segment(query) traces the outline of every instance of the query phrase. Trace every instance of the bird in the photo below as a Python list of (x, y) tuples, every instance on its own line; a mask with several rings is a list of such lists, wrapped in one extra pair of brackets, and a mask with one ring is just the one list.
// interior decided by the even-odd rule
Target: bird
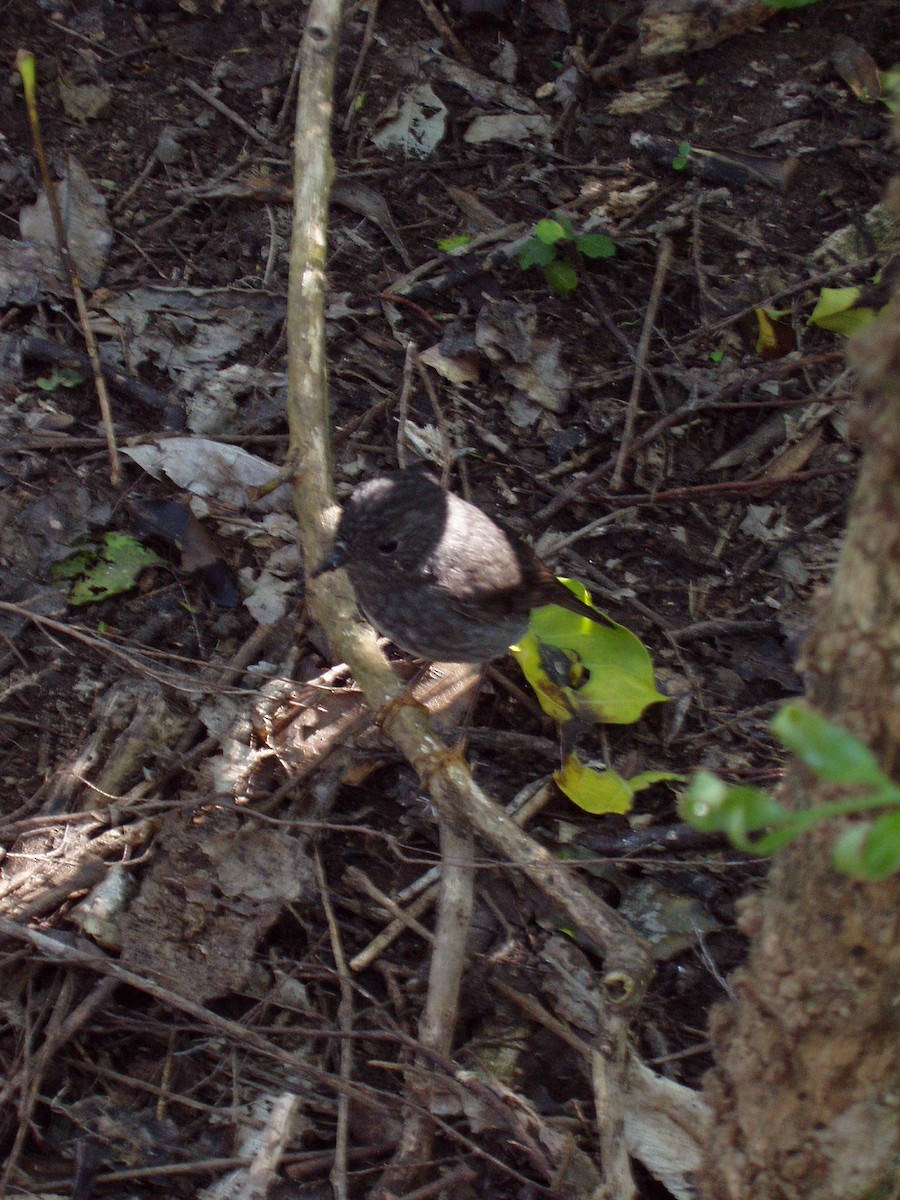
[(501, 656), (525, 635), (532, 609), (553, 604), (599, 624), (610, 625), (609, 619), (574, 596), (518, 535), (475, 505), (446, 490), (423, 464), (372, 477), (355, 487), (343, 507), (332, 550), (314, 572), (314, 576), (345, 567), (361, 610), (377, 631), (414, 656), (428, 661), (482, 663)]

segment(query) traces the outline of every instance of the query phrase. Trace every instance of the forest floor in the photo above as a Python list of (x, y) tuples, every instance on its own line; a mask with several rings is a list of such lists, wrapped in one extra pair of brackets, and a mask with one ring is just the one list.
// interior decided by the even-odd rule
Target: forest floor
[[(254, 1155), (284, 1092), (297, 1095), (267, 1194), (325, 1195), (340, 1131), (338, 1096), (359, 1089), (349, 1108), (347, 1192), (364, 1197), (397, 1143), (404, 1080), (427, 983), (429, 947), (418, 924), (356, 962), (391, 919), (378, 894), (407, 907), (439, 855), (434, 817), (413, 773), (373, 726), (308, 612), (288, 489), (257, 495), (287, 452), (285, 326), (296, 64), (306, 9), (292, 0), (0, 3), (9, 72), (0, 83), (0, 768), (0, 1040), (3, 1195), (203, 1196)], [(824, 288), (863, 286), (862, 306), (879, 307), (876, 271), (888, 255), (874, 210), (898, 164), (888, 108), (847, 81), (900, 63), (895, 0), (829, 0), (734, 30), (700, 13), (664, 57), (652, 53), (656, 27), (633, 5), (580, 0), (515, 0), (507, 14), (448, 17), (456, 39), (441, 36), (420, 4), (346, 4), (333, 126), (336, 169), (328, 257), (328, 354), (337, 494), (376, 472), (422, 456), (450, 470), (450, 484), (511, 526), (647, 646), (665, 702), (634, 723), (602, 725), (580, 737), (580, 754), (627, 780), (648, 771), (684, 776), (705, 766), (736, 782), (775, 786), (783, 759), (768, 721), (803, 685), (796, 665), (814, 605), (834, 568), (856, 468), (859, 412), (840, 334), (808, 321)], [(707, 1017), (745, 953), (739, 899), (765, 879), (765, 865), (682, 823), (673, 780), (637, 792), (630, 812), (586, 813), (553, 787), (560, 739), (510, 658), (491, 672), (470, 722), (467, 753), (478, 783), (503, 805), (540, 795), (527, 829), (554, 854), (578, 862), (598, 897), (627, 916), (651, 943), (657, 971), (632, 1029), (634, 1050), (663, 1078), (697, 1089), (708, 1066)], [(484, 851), (453, 1061), (507, 1089), (590, 1161), (597, 1152), (592, 1087), (560, 962), (572, 949), (589, 983), (601, 974), (598, 948), (565, 940), (566, 923), (514, 867)], [(447, 1100), (427, 1179), (448, 1196), (566, 1195), (558, 1153), (475, 1094)], [(41, 242), (40, 179), (13, 53), (34, 52), (44, 141), (53, 172), (70, 180), (65, 204), (93, 327), (107, 364), (125, 484), (115, 488), (71, 290)], [(546, 218), (566, 223), (550, 269), (521, 266), (522, 247)], [(639, 1160), (634, 1169), (643, 1200), (679, 1193), (675, 1179)]]

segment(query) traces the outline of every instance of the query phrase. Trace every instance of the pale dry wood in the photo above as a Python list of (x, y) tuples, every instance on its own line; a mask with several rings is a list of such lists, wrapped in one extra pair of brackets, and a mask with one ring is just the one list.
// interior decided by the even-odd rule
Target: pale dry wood
[[(517, 865), (605, 952), (604, 984), (611, 1006), (632, 1009), (638, 1004), (652, 973), (652, 963), (643, 941), (620, 915), (602, 903), (574, 872), (529, 838), (474, 781), (468, 768), (435, 734), (427, 716), (409, 703), (394, 704), (403, 690), (378, 647), (374, 631), (359, 619), (349, 581), (338, 573), (309, 581), (310, 608), (325, 629), (334, 656), (351, 664), (357, 681), (374, 710), (384, 710), (383, 727), (415, 768), (442, 818), (458, 828), (471, 828)], [(335, 0), (319, 0), (310, 7), (295, 136), (295, 196), (288, 307), (288, 409), (297, 511), (306, 563), (316, 563), (325, 557), (338, 513), (331, 485), (324, 308), (328, 197), (334, 171), (329, 142), (339, 7)]]
[[(340, 1000), (338, 1008), (338, 1025), (344, 1036), (340, 1050), (340, 1077), (349, 1083), (352, 1077), (353, 1061), (353, 1045), (352, 1041), (354, 1005), (353, 1000), (353, 986), (348, 969), (339, 927), (335, 917), (326, 875), (318, 849), (314, 853), (315, 872), (323, 910), (326, 917), (340, 990)], [(338, 1097), (334, 1161), (330, 1176), (336, 1200), (348, 1200), (349, 1128), (349, 1103), (346, 1093)]]
[[(524, 871), (606, 955), (603, 987), (607, 1004), (622, 1019), (637, 1006), (653, 970), (644, 942), (618, 914), (605, 906), (579, 878), (528, 837), (475, 783), (465, 762), (440, 740), (425, 713), (409, 702), (378, 646), (374, 631), (360, 620), (347, 578), (330, 575), (308, 582), (309, 608), (325, 629), (333, 655), (350, 664), (357, 682), (373, 709), (381, 712), (382, 726), (412, 764), (437, 807), (444, 856), (436, 945), (430, 964), (429, 991), (419, 1033), (423, 1051), (447, 1052), (451, 1045), (464, 962), (465, 935), (473, 901), (473, 834), (478, 833)], [(338, 514), (332, 493), (324, 313), (328, 204), (334, 172), (329, 139), (340, 15), (339, 0), (314, 0), (310, 8), (301, 56), (301, 74), (294, 146), (295, 193), (288, 304), (288, 414), (297, 512), (306, 564), (315, 565), (325, 557)], [(432, 1123), (414, 1097), (393, 1168), (385, 1178), (393, 1189), (426, 1157)]]

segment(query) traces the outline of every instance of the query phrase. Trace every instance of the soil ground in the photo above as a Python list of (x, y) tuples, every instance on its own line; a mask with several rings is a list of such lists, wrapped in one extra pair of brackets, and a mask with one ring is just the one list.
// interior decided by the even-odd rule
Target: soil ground
[[(767, 721), (803, 684), (794, 667), (815, 599), (833, 569), (855, 466), (853, 387), (838, 334), (806, 324), (822, 286), (868, 285), (881, 257), (866, 219), (896, 168), (887, 108), (857, 97), (838, 72), (850, 38), (886, 69), (900, 60), (900, 35), (894, 2), (824, 2), (781, 14), (704, 49), (642, 58), (634, 5), (512, 3), (509, 15), (449, 18), (474, 71), (495, 83), (503, 56), (512, 86), (546, 124), (519, 142), (466, 140), (477, 117), (520, 110), (473, 93), (436, 64), (441, 38), (419, 5), (384, 0), (375, 11), (348, 4), (337, 73), (334, 153), (338, 172), (329, 249), (329, 366), (338, 490), (397, 462), (398, 427), (408, 454), (453, 464), (450, 484), (536, 542), (558, 573), (582, 579), (598, 605), (644, 641), (670, 703), (581, 739), (581, 753), (623, 775), (709, 767), (738, 782), (773, 784), (782, 761)], [(63, 386), (43, 343), (81, 350), (75, 307), (63, 284), (46, 283), (27, 296), (3, 246), (0, 611), (0, 798), (3, 917), (59, 936), (80, 955), (107, 954), (304, 1058), (316, 1072), (270, 1195), (317, 1195), (325, 1189), (335, 1145), (336, 1091), (320, 1081), (339, 1069), (340, 990), (331, 940), (336, 930), (350, 960), (389, 920), (360, 879), (395, 898), (439, 858), (434, 821), (410, 770), (370, 729), (305, 609), (289, 509), (259, 510), (214, 490), (187, 525), (191, 481), (125, 461), (125, 486), (113, 489), (91, 383)], [(106, 356), (168, 407), (113, 387), (115, 429), (121, 445), (210, 437), (278, 465), (288, 445), (283, 403), (294, 63), (306, 9), (294, 3), (7, 3), (0, 4), (4, 46), (36, 54), (44, 143), (59, 175), (73, 158), (107, 198), (114, 238), (88, 305)], [(192, 1195), (226, 1174), (281, 1091), (302, 1087), (284, 1066), (156, 996), (71, 966), (52, 966), (34, 946), (7, 938), (0, 966), (5, 1194)], [(633, 1031), (636, 1049), (661, 1075), (698, 1087), (708, 1066), (706, 1019), (746, 949), (736, 918), (740, 897), (764, 878), (765, 866), (680, 823), (672, 785), (639, 792), (630, 814), (588, 815), (551, 788), (529, 831), (559, 854), (580, 859), (598, 894), (655, 937), (657, 972)], [(543, 951), (564, 922), (508, 866), (484, 859), (456, 1061), (481, 1062), (592, 1155), (591, 1084), (574, 1049), (498, 996), (497, 983), (553, 1001), (555, 983)], [(382, 1100), (351, 1107), (350, 1195), (365, 1196), (397, 1133), (401, 1074), (377, 1063), (406, 1063), (427, 980), (426, 944), (410, 930), (353, 977), (353, 1077)], [(504, 804), (546, 780), (558, 765), (559, 739), (508, 659), (482, 690), (468, 735), (477, 780)], [(436, 1146), (434, 1176), (465, 1164), (479, 1196), (554, 1193), (526, 1152), (487, 1118), (451, 1110)], [(135, 533), (159, 554), (131, 591), (73, 608), (51, 568), (77, 545), (110, 531)], [(21, 89), (14, 71), (0, 83), (0, 238), (17, 242), (19, 214), (41, 190)], [(503, 249), (561, 213), (574, 231), (611, 237), (613, 257), (572, 256), (578, 287), (564, 296)], [(445, 135), (426, 156), (380, 149), (373, 140), (397, 102), (426, 82), (447, 109)], [(75, 905), (114, 865), (122, 887), (141, 886), (117, 928), (86, 926)], [(317, 820), (316, 846), (336, 918), (330, 934), (309, 855), (288, 834)], [(441, 343), (433, 405), (415, 370), (404, 388), (408, 340), (423, 353)], [(759, 305), (773, 315), (775, 345), (761, 350)], [(449, 260), (439, 243), (458, 234), (479, 240)], [(275, 620), (232, 601), (256, 590)], [(641, 1197), (669, 1194), (638, 1166)], [(849, 229), (843, 257), (825, 242)]]

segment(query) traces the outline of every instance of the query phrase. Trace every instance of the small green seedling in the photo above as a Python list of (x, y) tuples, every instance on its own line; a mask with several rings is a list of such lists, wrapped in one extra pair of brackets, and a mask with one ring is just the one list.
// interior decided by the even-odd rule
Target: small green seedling
[(681, 171), (685, 169), (688, 163), (692, 150), (690, 142), (686, 141), (681, 141), (678, 146), (678, 150), (676, 156), (672, 161), (672, 167), (676, 170)]
[(821, 780), (847, 789), (847, 797), (805, 809), (787, 809), (764, 791), (753, 787), (728, 784), (709, 771), (698, 772), (678, 805), (685, 820), (704, 832), (723, 832), (738, 850), (770, 856), (820, 822), (839, 817), (855, 816), (857, 820), (837, 837), (832, 849), (834, 866), (843, 873), (862, 880), (878, 881), (900, 871), (900, 788), (883, 772), (871, 750), (846, 729), (835, 724), (805, 704), (794, 702), (784, 705), (771, 724), (772, 731), (787, 748)]
[(457, 234), (440, 239), (437, 244), (439, 249), (443, 252), (448, 254), (452, 254), (457, 251), (468, 245), (472, 237), (468, 234)]
[(597, 259), (612, 257), (615, 253), (615, 245), (607, 235), (589, 233), (576, 235), (570, 221), (547, 218), (537, 222), (532, 236), (520, 250), (519, 265), (524, 271), (534, 266), (541, 267), (545, 279), (549, 286), (560, 295), (568, 295), (578, 286), (578, 265), (581, 258)]
[(44, 391), (52, 393), (61, 387), (66, 388), (73, 388), (85, 382), (87, 377), (75, 369), (53, 367), (49, 375), (36, 378), (35, 383), (37, 387)]

